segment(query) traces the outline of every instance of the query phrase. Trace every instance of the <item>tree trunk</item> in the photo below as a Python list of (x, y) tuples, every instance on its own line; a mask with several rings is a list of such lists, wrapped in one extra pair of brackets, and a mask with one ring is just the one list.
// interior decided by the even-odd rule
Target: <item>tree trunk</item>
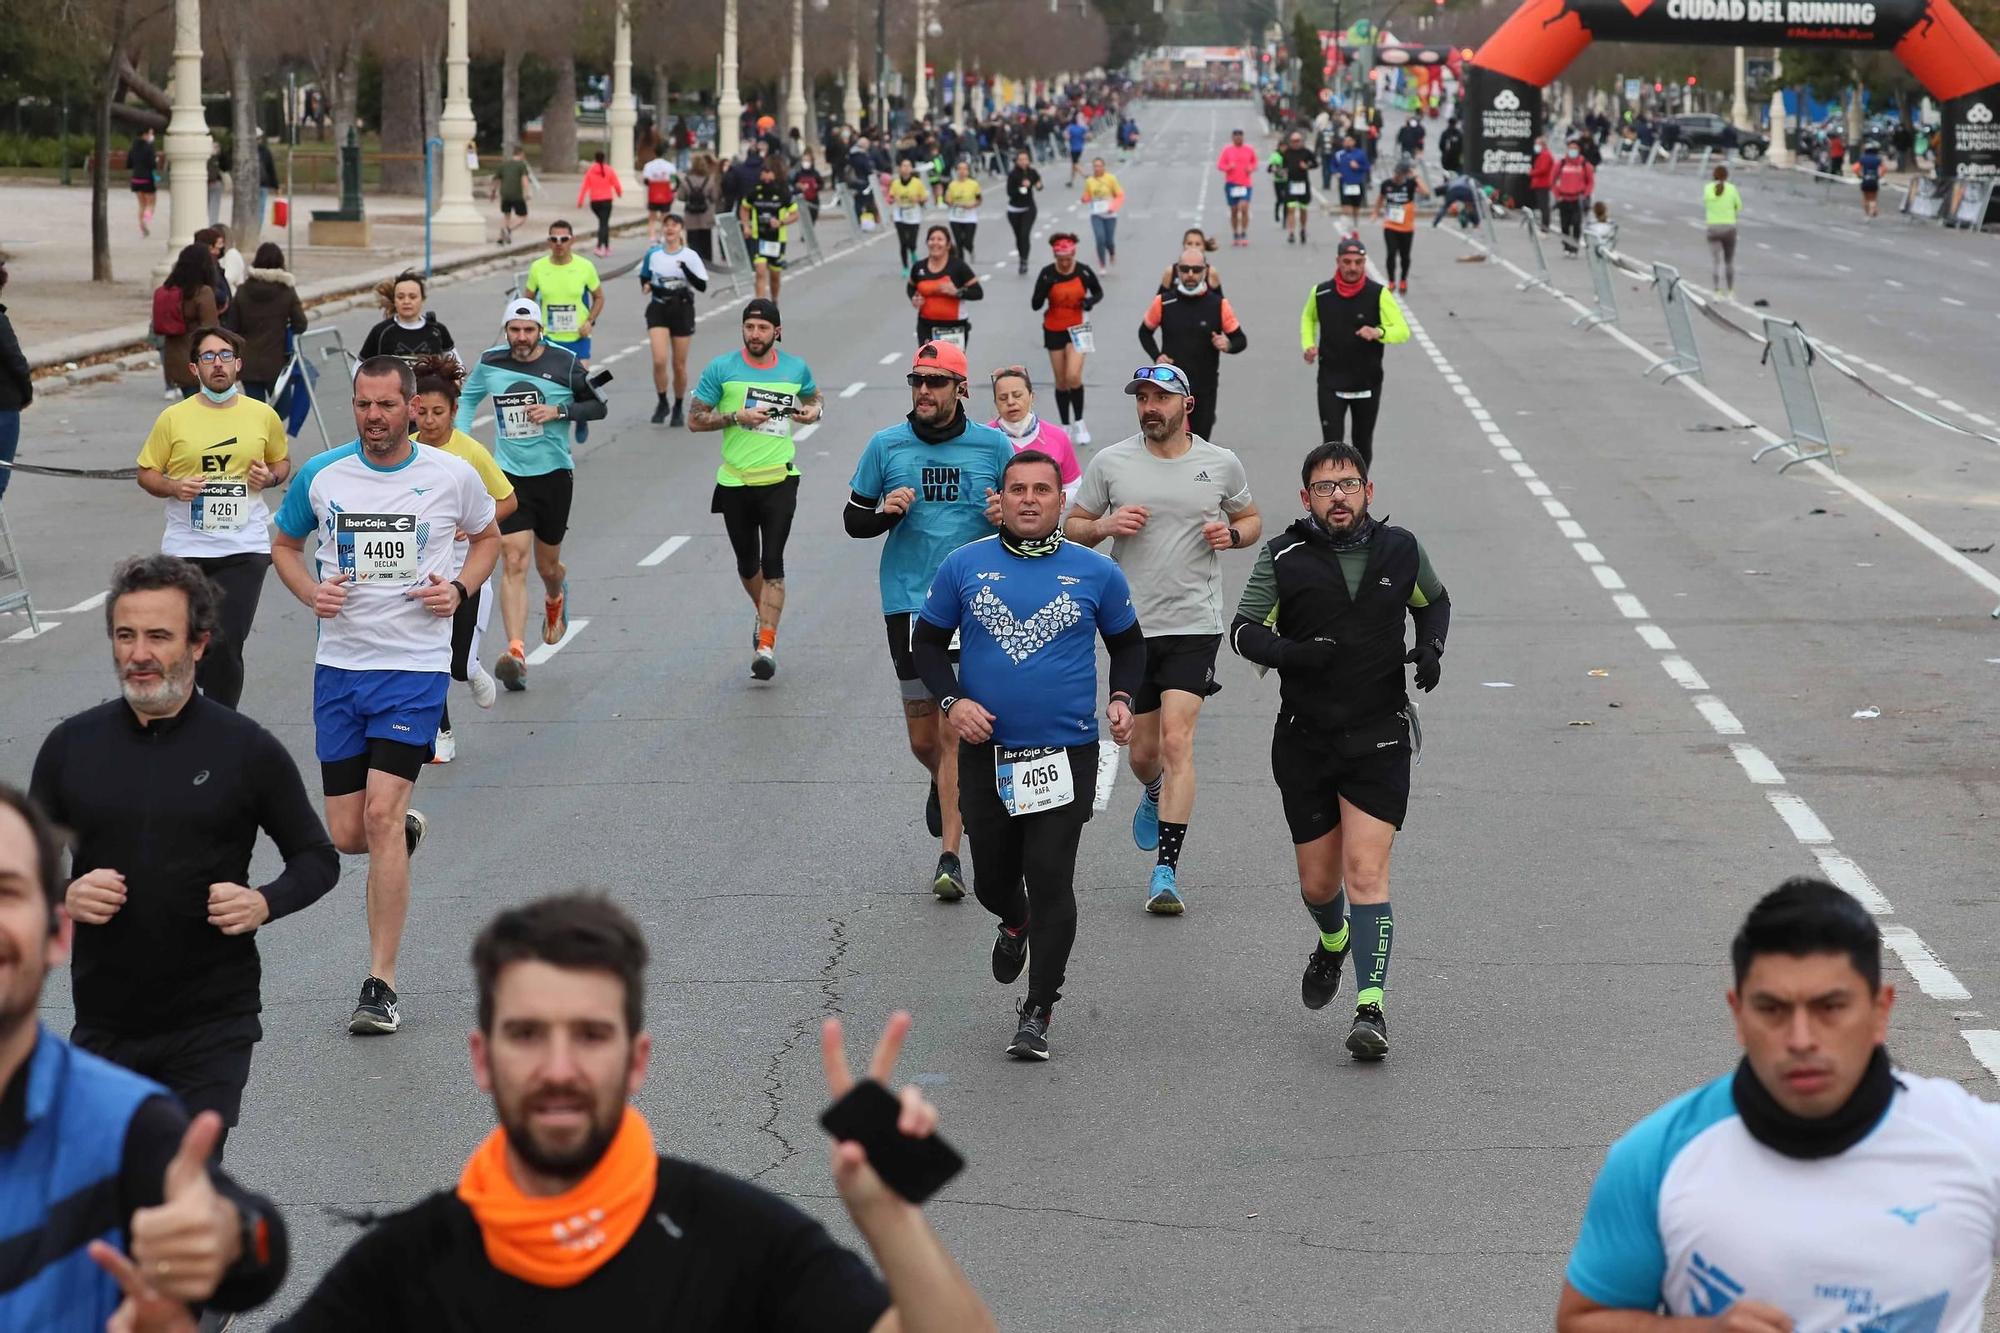
[(423, 126), (426, 139), (441, 137), (441, 124), (443, 93), (442, 62), (443, 58), (443, 37), (426, 44), (422, 72), (423, 102)]
[(113, 37), (95, 109), (95, 149), (91, 181), (92, 282), (114, 282), (110, 252), (108, 206), (111, 141), (111, 105), (120, 96), (121, 84), (120, 73), (126, 6), (121, 0), (114, 13), (112, 28)]
[(569, 176), (578, 173), (578, 160), (575, 67), (572, 36), (568, 28), (562, 28), (548, 55), (554, 67), (555, 88), (542, 113), (542, 170), (545, 175)]
[(669, 110), (670, 87), (670, 69), (665, 59), (656, 59), (653, 64), (653, 98), (655, 105), (655, 118), (654, 131), (656, 143), (664, 145), (663, 154), (669, 162), (674, 161), (678, 145), (670, 141), (674, 120)]
[(344, 194), (347, 184), (341, 171), (339, 149), (346, 145), (349, 133), (357, 127), (361, 55), (359, 33), (349, 38), (333, 68), (332, 86), (328, 94), (329, 108), (331, 114), (336, 167), (334, 180), (335, 194)]
[(420, 196), (423, 187), (422, 62), (421, 55), (399, 54), (383, 60), (380, 117), (380, 140), (383, 157), (381, 175), (383, 193)]
[(237, 40), (230, 44), (226, 53), (232, 100), (232, 178), (231, 243), (248, 259), (254, 252), (260, 238), (262, 223), (259, 148), (262, 139), (258, 132), (255, 78), (249, 35), (244, 28), (237, 29)]
[(502, 160), (511, 159), (515, 148), (521, 142), (519, 77), (523, 50), (511, 37), (503, 52), (501, 102)]

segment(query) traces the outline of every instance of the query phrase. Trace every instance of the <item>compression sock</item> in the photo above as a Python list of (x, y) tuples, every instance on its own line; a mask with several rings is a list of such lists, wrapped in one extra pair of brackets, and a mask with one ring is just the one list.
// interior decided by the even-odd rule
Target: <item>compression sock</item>
[(759, 651), (773, 651), (775, 647), (776, 626), (760, 624), (757, 633), (757, 639)]
[(439, 724), (439, 730), (447, 732), (451, 730), (451, 726), (448, 703), (441, 708)]
[(1339, 892), (1327, 903), (1315, 904), (1302, 898), (1306, 909), (1319, 928), (1321, 944), (1332, 953), (1347, 949), (1350, 938), (1344, 892)]
[(1359, 990), (1356, 997), (1357, 1006), (1382, 1003), (1393, 934), (1393, 924), (1389, 902), (1372, 904), (1353, 903), (1351, 910), (1355, 946), (1359, 957), (1356, 973)]
[(1080, 422), (1085, 419), (1085, 389), (1080, 385), (1071, 390), (1075, 419)]
[(1071, 418), (1068, 390), (1058, 387), (1055, 392), (1061, 423), (1066, 426), (1070, 424)]
[(1178, 859), (1187, 834), (1188, 824), (1162, 821), (1158, 825), (1159, 830), (1157, 854), (1157, 864), (1177, 869)]

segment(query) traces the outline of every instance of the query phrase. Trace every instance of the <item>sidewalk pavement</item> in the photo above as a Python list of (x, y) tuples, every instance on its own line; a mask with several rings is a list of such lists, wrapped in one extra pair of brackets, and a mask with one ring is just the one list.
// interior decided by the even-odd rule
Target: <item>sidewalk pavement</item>
[[(90, 282), (90, 193), (87, 183), (66, 187), (34, 181), (0, 179), (0, 250), (10, 254), (5, 304), (30, 365), (40, 370), (134, 350), (146, 344), (155, 267), (171, 258), (165, 239), (168, 199), (160, 197), (150, 238), (140, 236), (133, 195), (115, 187), (108, 200), (114, 283)], [(364, 197), (364, 209), (372, 224), (372, 244), (367, 250), (307, 245), (310, 211), (338, 207), (334, 195), (301, 195), (293, 200), (293, 247), (287, 247), (284, 230), (266, 225), (260, 238), (286, 248), (287, 260), (306, 305), (359, 291), (424, 261), (424, 211), (421, 197), (378, 195)], [(530, 216), (516, 231), (516, 245), (504, 252), (495, 244), (432, 250), (433, 272), (518, 254), (540, 254), (546, 224), (558, 218), (569, 220), (586, 248), (596, 228), (589, 206), (574, 207), (580, 176), (543, 178), (543, 193), (529, 200)], [(644, 185), (629, 181), (613, 212), (614, 225), (622, 229), (644, 221)], [(497, 204), (478, 198), (490, 238), (498, 238)], [(225, 225), (230, 211), (226, 192), (223, 203)]]

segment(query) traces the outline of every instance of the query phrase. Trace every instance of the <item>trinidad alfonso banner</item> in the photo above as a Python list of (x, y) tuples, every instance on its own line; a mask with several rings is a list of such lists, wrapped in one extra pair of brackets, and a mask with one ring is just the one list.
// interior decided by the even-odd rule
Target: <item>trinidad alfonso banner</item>
[(1534, 136), (1543, 128), (1541, 88), (1556, 78), (1593, 40), (1720, 46), (1831, 46), (1892, 50), (1920, 83), (1944, 105), (1938, 174), (2000, 175), (2000, 57), (1947, 0), (1529, 0), (1475, 53), (1467, 68), (1462, 106), (1469, 168), (1513, 198), (1523, 198)]

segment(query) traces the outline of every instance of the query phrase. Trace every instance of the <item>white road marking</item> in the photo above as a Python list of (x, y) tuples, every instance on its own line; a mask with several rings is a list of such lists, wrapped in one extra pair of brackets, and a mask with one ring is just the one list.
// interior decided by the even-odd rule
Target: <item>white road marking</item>
[(1587, 541), (1572, 541), (1572, 548), (1580, 558), (1587, 563), (1594, 564), (1600, 564), (1604, 562), (1604, 557), (1599, 549), (1593, 544)]
[(1823, 873), (1830, 882), (1850, 894), (1870, 913), (1876, 915), (1891, 915), (1891, 904), (1857, 863), (1831, 846), (1812, 849)]
[(892, 364), (901, 358), (901, 352), (892, 352), (882, 357), (878, 364), (887, 365)]
[(1546, 483), (1538, 479), (1525, 482), (1526, 488), (1530, 494), (1546, 499), (1551, 496), (1552, 492)]
[(1853, 271), (1851, 267), (1843, 264), (1836, 263), (1834, 266), (1837, 271), (1846, 272), (1851, 272)]
[(1706, 681), (1690, 662), (1679, 656), (1668, 656), (1660, 659), (1660, 665), (1673, 680), (1685, 689), (1692, 690), (1705, 690), (1709, 688)]
[(1966, 1030), (1961, 1033), (1975, 1057), (1996, 1079), (2000, 1081), (2000, 1031), (1984, 1030)]
[(1522, 456), (1519, 451), (1512, 448), (1500, 448), (1498, 453), (1501, 460), (1511, 462), (1522, 462)]
[(1531, 466), (1525, 463), (1514, 463), (1511, 468), (1517, 477), (1531, 479), (1538, 475)]
[(97, 593), (81, 602), (69, 607), (57, 609), (51, 614), (78, 614), (94, 610), (103, 605), (108, 596), (108, 590)]
[(1919, 988), (1932, 999), (1943, 1001), (1963, 1001), (1972, 998), (1960, 980), (1932, 952), (1913, 929), (1897, 924), (1891, 924), (1881, 927), (1883, 940), (1896, 954)]
[(1966, 413), (1966, 409), (1961, 405), (1950, 399), (1940, 398), (1937, 400), (1940, 406), (1948, 410), (1958, 412), (1962, 414)]
[(527, 656), (526, 660), (529, 666), (539, 665), (547, 661), (573, 641), (576, 637), (590, 622), (589, 618), (571, 619), (562, 637), (554, 644), (541, 644), (534, 648)]
[(1810, 262), (1810, 258), (1806, 254), (1799, 252), (1792, 252), (1792, 257), (1802, 261)]
[(1741, 742), (1732, 742), (1728, 748), (1751, 782), (1756, 784), (1777, 786), (1784, 785), (1783, 775), (1772, 761), (1754, 746)]
[(866, 388), (866, 381), (857, 381), (851, 383), (842, 390), (838, 397), (845, 399), (851, 398)]
[(1785, 823), (1799, 842), (1806, 845), (1824, 844), (1832, 842), (1832, 835), (1823, 822), (1802, 797), (1788, 792), (1769, 792), (1766, 797), (1774, 810)]
[(1590, 566), (1594, 576), (1603, 588), (1614, 591), (1625, 589), (1626, 584), (1616, 570), (1606, 564), (1598, 564)]
[(1094, 811), (1101, 812), (1106, 809), (1115, 784), (1120, 766), (1121, 747), (1114, 744), (1101, 748), (1093, 807)]
[(1573, 540), (1581, 540), (1587, 535), (1581, 524), (1569, 519), (1561, 519), (1557, 525), (1560, 533), (1566, 538)]
[(1513, 447), (1510, 440), (1504, 434), (1495, 429), (1489, 432), (1488, 439), (1496, 448), (1504, 449)]
[(1645, 644), (1656, 651), (1667, 652), (1675, 651), (1675, 644), (1669, 635), (1660, 627), (1650, 623), (1636, 626), (1635, 630)]
[(637, 563), (641, 567), (653, 567), (662, 563), (690, 540), (687, 535), (677, 535), (668, 538)]
[(1570, 512), (1563, 502), (1552, 499), (1544, 499), (1542, 503), (1545, 510), (1551, 517), (1559, 519), (1566, 519), (1570, 518)]
[(1647, 620), (1651, 618), (1644, 605), (1635, 595), (1628, 593), (1621, 593), (1614, 596), (1613, 601), (1619, 611), (1628, 619)]
[(794, 432), (792, 437), (795, 444), (802, 443), (811, 437), (818, 430), (821, 423), (816, 421), (799, 426)]
[(1966, 306), (1968, 302), (1947, 296), (1940, 297), (1941, 301), (1949, 305), (1960, 307)]
[(1697, 697), (1693, 704), (1719, 735), (1744, 735), (1744, 727), (1725, 703), (1713, 695)]
[(1904, 288), (1905, 284), (1892, 278), (1884, 278), (1886, 284), (1896, 288)]
[(23, 642), (35, 639), (59, 627), (62, 622), (41, 620), (39, 631), (32, 627), (25, 628), (9, 636), (6, 642)]

